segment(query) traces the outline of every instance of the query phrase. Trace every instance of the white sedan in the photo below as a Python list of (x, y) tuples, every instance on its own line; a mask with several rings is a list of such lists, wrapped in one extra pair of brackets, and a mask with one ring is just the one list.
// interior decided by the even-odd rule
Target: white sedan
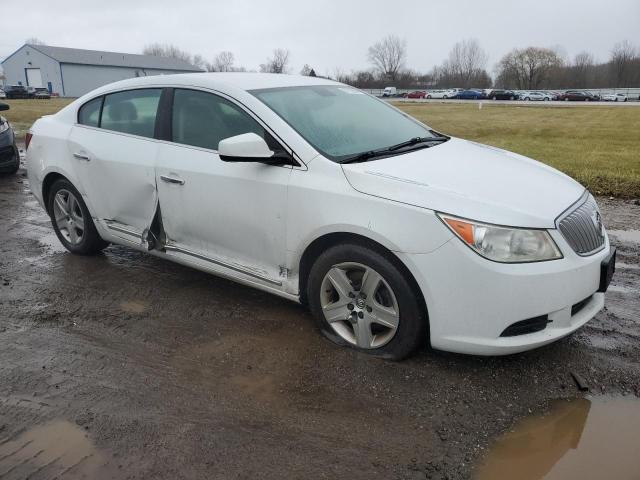
[(436, 349), (484, 355), (515, 353), (547, 344), (575, 331), (600, 312), (615, 263), (615, 250), (611, 248), (595, 200), (580, 184), (558, 171), (520, 155), (441, 134), (384, 102), (346, 85), (314, 77), (241, 73), (199, 73), (135, 78), (104, 86), (74, 101), (58, 113), (38, 119), (27, 136), (27, 166), (31, 190), (48, 213), (60, 242), (72, 253), (86, 255), (98, 252), (114, 242), (221, 276), (308, 305), (322, 334), (337, 344), (387, 359), (404, 359), (427, 341)]
[(601, 100), (606, 101), (623, 102), (627, 102), (628, 99), (626, 95), (621, 93), (612, 93), (610, 94), (606, 94), (602, 95)]
[(425, 98), (429, 99), (433, 98), (434, 99), (443, 99), (454, 98), (457, 93), (456, 91), (452, 90), (431, 90), (426, 92)]
[(527, 91), (525, 92), (521, 92), (519, 98), (526, 101), (549, 101), (553, 99), (552, 95), (544, 92), (534, 91)]

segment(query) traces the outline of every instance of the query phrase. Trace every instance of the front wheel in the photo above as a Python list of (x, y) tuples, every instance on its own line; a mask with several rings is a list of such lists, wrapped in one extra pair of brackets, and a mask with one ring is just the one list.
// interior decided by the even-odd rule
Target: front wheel
[(427, 317), (411, 284), (404, 274), (390, 259), (374, 250), (355, 244), (345, 244), (330, 248), (318, 257), (311, 269), (307, 289), (307, 296), (310, 308), (322, 333), (335, 344), (353, 348), (368, 354), (394, 360), (400, 360), (412, 354), (427, 338)]
[(89, 255), (98, 253), (108, 245), (99, 235), (96, 229), (91, 216), (81, 195), (73, 185), (67, 179), (58, 179), (51, 187), (47, 204), (48, 209), (56, 235), (65, 248), (74, 254)]

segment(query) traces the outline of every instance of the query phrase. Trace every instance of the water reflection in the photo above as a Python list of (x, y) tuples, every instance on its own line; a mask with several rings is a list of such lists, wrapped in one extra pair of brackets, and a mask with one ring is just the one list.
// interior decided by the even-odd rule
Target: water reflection
[(580, 479), (584, 480), (595, 479), (638, 480), (640, 476), (640, 402), (637, 398), (617, 397), (595, 397), (595, 398), (555, 402), (548, 414), (524, 419), (511, 431), (505, 434), (495, 442), (481, 466), (476, 470), (478, 480), (493, 480), (510, 479), (527, 480)]

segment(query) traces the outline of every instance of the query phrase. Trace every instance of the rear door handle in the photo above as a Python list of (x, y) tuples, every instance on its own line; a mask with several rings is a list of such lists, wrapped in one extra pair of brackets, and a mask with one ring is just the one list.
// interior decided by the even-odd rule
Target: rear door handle
[(85, 161), (90, 161), (90, 157), (85, 154), (76, 152), (77, 153), (73, 153), (73, 156), (77, 159)]
[(161, 180), (162, 180), (167, 183), (175, 184), (180, 185), (184, 185), (185, 181), (183, 179), (175, 177), (163, 175), (160, 175)]

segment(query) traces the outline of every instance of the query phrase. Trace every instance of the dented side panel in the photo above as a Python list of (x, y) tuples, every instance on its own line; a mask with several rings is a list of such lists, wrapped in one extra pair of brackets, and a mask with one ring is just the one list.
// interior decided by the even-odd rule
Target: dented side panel
[(149, 227), (153, 219), (158, 202), (155, 173), (155, 165), (159, 144), (153, 140), (77, 125), (72, 128), (69, 139), (69, 156), (84, 190), (90, 199), (94, 209), (93, 216), (108, 223), (122, 225), (139, 234)]

